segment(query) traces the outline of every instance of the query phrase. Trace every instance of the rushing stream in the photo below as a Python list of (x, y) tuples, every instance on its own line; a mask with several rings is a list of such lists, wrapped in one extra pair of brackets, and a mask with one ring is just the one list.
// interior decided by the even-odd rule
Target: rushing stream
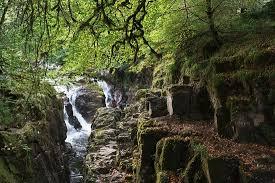
[[(91, 124), (86, 121), (78, 111), (75, 104), (76, 99), (79, 94), (81, 94), (81, 90), (83, 87), (74, 85), (68, 86), (59, 85), (54, 87), (58, 93), (64, 93), (67, 99), (67, 102), (64, 101), (64, 119), (66, 124), (67, 130), (67, 135), (66, 142), (71, 144), (73, 154), (70, 157), (69, 163), (70, 171), (71, 183), (79, 183), (83, 182), (83, 176), (82, 169), (83, 161), (85, 157), (86, 153), (86, 148), (88, 141), (88, 139), (91, 133)], [(105, 97), (106, 106), (111, 107), (113, 99), (111, 92), (111, 86), (106, 83), (107, 82), (102, 81), (98, 81), (99, 86), (101, 87), (104, 93)], [(71, 105), (73, 116), (75, 116), (80, 124), (82, 128), (75, 128), (69, 121), (69, 116), (66, 109), (66, 105)]]
[(69, 117), (65, 108), (66, 103), (64, 103), (64, 118), (67, 128), (67, 135), (66, 142), (71, 144), (73, 153), (75, 153), (70, 157), (69, 164), (71, 176), (71, 183), (78, 183), (82, 182), (83, 176), (81, 171), (82, 169), (83, 159), (85, 158), (86, 152), (86, 148), (91, 131), (91, 124), (88, 123), (82, 116), (78, 111), (75, 106), (75, 101), (77, 97), (79, 94), (79, 92), (82, 87), (78, 87), (74, 86), (70, 87), (62, 86), (56, 86), (55, 88), (58, 92), (63, 93), (64, 93), (69, 100), (69, 102), (72, 106), (73, 115), (77, 118), (82, 127), (79, 129), (75, 129), (69, 122)]

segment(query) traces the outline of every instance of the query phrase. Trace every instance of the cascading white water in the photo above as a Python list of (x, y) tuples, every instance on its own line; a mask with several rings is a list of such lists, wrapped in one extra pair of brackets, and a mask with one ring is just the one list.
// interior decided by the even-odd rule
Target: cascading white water
[(113, 96), (112, 95), (112, 86), (108, 85), (107, 82), (103, 81), (97, 81), (98, 84), (102, 89), (105, 96), (105, 101), (106, 107), (112, 107)]
[(82, 178), (83, 178), (81, 171), (81, 165), (86, 153), (86, 148), (91, 131), (91, 124), (88, 123), (77, 110), (75, 106), (75, 101), (82, 87), (78, 87), (74, 86), (70, 87), (62, 86), (55, 86), (56, 91), (60, 93), (64, 93), (69, 100), (72, 106), (73, 114), (78, 120), (82, 127), (81, 129), (76, 130), (69, 122), (69, 118), (64, 105), (64, 119), (66, 124), (67, 130), (67, 137), (65, 141), (71, 144), (73, 150), (75, 154), (73, 158), (70, 160), (71, 180), (72, 183), (77, 183), (82, 182)]
[[(66, 124), (67, 130), (67, 135), (66, 142), (71, 144), (73, 152), (76, 153), (70, 159), (69, 165), (71, 173), (71, 183), (79, 183), (83, 182), (83, 176), (81, 172), (83, 160), (86, 154), (86, 149), (89, 137), (91, 133), (91, 126), (82, 116), (78, 111), (75, 104), (77, 96), (80, 95), (83, 87), (74, 85), (67, 86), (61, 85), (56, 85), (56, 82), (51, 80), (47, 80), (54, 85), (56, 92), (65, 94), (69, 101), (72, 107), (73, 114), (77, 119), (83, 128), (75, 129), (69, 122), (69, 117), (65, 108), (66, 104), (64, 102), (64, 120)], [(113, 103), (114, 98), (112, 94), (112, 86), (107, 83), (108, 82), (102, 81), (97, 81), (98, 85), (102, 88), (103, 92), (104, 92), (105, 98), (106, 107), (113, 107)]]

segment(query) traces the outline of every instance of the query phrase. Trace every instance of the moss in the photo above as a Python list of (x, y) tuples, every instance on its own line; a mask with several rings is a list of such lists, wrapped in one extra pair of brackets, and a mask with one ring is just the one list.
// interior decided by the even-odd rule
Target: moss
[(220, 98), (224, 98), (226, 95), (228, 91), (228, 89), (225, 76), (221, 74), (217, 75), (215, 75), (210, 82), (210, 87), (214, 93), (216, 97)]
[(248, 111), (250, 107), (251, 110), (252, 105), (251, 107), (251, 102), (250, 98), (246, 97), (240, 97), (242, 96), (238, 97), (236, 96), (234, 97), (230, 97), (227, 99), (226, 106), (229, 110), (230, 109), (231, 116), (241, 111)]
[(169, 176), (167, 172), (158, 172), (156, 178), (156, 183), (169, 183)]
[[(175, 59), (174, 61), (173, 55), (167, 54), (163, 59), (161, 63), (159, 64), (154, 68), (152, 86), (154, 88), (162, 88), (172, 83), (173, 83), (173, 75), (175, 70), (176, 64)], [(175, 76), (174, 77), (175, 79)]]
[(104, 96), (104, 93), (101, 87), (96, 83), (92, 83), (88, 82), (88, 84), (84, 85), (88, 88), (86, 89), (91, 89), (93, 91), (97, 92), (99, 95)]
[[(1, 149), (1, 154), (4, 154), (3, 158), (1, 158), (0, 167), (1, 165), (0, 169), (4, 168), (7, 170), (0, 170), (3, 174), (0, 173), (1, 180), (5, 180), (9, 183), (11, 178), (13, 179), (12, 183), (21, 182), (20, 180), (22, 179), (26, 180), (30, 178), (31, 178), (32, 172), (32, 150), (27, 144), (27, 142), (24, 136), (19, 131), (11, 132), (6, 132), (2, 131), (0, 132), (1, 142), (3, 147)], [(16, 179), (17, 181), (13, 180)]]
[(143, 127), (138, 129), (138, 153), (139, 157), (137, 162), (138, 164), (136, 168), (136, 174), (137, 182), (145, 181), (150, 182), (156, 181), (154, 176), (155, 174), (154, 163), (154, 157), (156, 150), (156, 145), (159, 140), (164, 137), (167, 136), (168, 132), (160, 128), (148, 127), (144, 128), (144, 125)]
[(138, 121), (138, 131), (140, 132), (148, 127), (153, 127), (155, 123), (156, 122), (152, 119), (148, 119), (140, 118)]
[(184, 168), (181, 172), (180, 177), (182, 180), (182, 182), (191, 183), (202, 183), (207, 182), (207, 166), (206, 161), (208, 157), (208, 154), (206, 148), (202, 145), (201, 144), (194, 141), (191, 141), (190, 144), (190, 149), (192, 149), (192, 156), (189, 160)]
[[(45, 134), (49, 133), (47, 132), (48, 128), (48, 123), (43, 121), (38, 122), (26, 123), (26, 124), (20, 131), (20, 133), (25, 140), (26, 138), (26, 141), (31, 142), (37, 141), (42, 144), (51, 144), (51, 142), (49, 142), (50, 138)], [(43, 134), (45, 135), (40, 135)]]
[(137, 90), (135, 94), (135, 98), (137, 101), (141, 99), (142, 98), (146, 98), (146, 95), (151, 91), (148, 89), (140, 89), (138, 90)]
[(18, 183), (21, 182), (17, 179), (19, 178), (15, 176), (10, 170), (8, 165), (7, 164), (6, 160), (0, 157), (0, 178), (1, 182), (6, 183)]
[(8, 101), (5, 100), (0, 98), (0, 124), (3, 125), (8, 125), (12, 124), (13, 120), (12, 110), (12, 106), (10, 105)]
[(163, 139), (158, 142), (157, 147), (155, 163), (155, 168), (157, 172), (162, 171), (175, 171), (184, 167), (185, 167), (186, 164), (191, 155), (190, 148), (189, 149), (190, 144), (189, 140), (185, 140), (184, 138), (178, 137), (168, 137)]
[(202, 157), (200, 153), (196, 153), (193, 157), (188, 163), (186, 167), (181, 176), (185, 183), (202, 183), (207, 182), (207, 178), (204, 172), (203, 168)]
[(95, 132), (94, 137), (96, 140), (105, 139), (106, 141), (106, 134), (104, 133), (104, 129), (96, 129)]
[(274, 146), (275, 144), (275, 129), (273, 125), (269, 124), (262, 124), (256, 128), (257, 132), (268, 144), (269, 145), (270, 145)]

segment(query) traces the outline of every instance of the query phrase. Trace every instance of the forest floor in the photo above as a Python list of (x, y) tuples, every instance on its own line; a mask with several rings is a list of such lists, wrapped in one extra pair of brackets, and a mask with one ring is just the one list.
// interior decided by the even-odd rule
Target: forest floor
[(206, 148), (210, 157), (233, 157), (239, 159), (242, 165), (244, 171), (249, 174), (258, 174), (264, 175), (271, 176), (275, 183), (275, 147), (253, 143), (239, 143), (233, 140), (228, 139), (219, 137), (218, 133), (214, 130), (214, 125), (208, 125), (213, 123), (213, 121), (196, 121), (184, 120), (178, 119), (174, 117), (162, 117), (160, 118), (155, 118), (156, 122), (156, 126), (168, 131), (173, 134), (180, 134), (187, 131), (191, 138), (192, 138), (204, 145)]

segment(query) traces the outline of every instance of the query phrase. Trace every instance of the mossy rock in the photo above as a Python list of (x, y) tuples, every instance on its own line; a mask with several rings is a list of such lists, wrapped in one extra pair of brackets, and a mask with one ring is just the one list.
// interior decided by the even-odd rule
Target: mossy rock
[(29, 148), (29, 143), (22, 134), (19, 133), (19, 130), (12, 132), (2, 131), (0, 132), (1, 146), (0, 154), (4, 155), (0, 158), (0, 180), (1, 180), (5, 183), (18, 183), (23, 182), (32, 178), (33, 174), (32, 150), (30, 146)]
[(140, 118), (138, 121), (138, 129), (140, 133), (143, 129), (145, 129), (149, 127), (154, 127), (155, 121), (156, 120), (150, 119)]
[(142, 98), (146, 98), (146, 95), (151, 92), (150, 91), (149, 89), (140, 89), (138, 90), (137, 90), (135, 94), (135, 98), (137, 101), (141, 99)]
[(116, 126), (116, 122), (120, 120), (122, 116), (121, 110), (112, 108), (101, 107), (103, 108), (98, 108), (96, 113), (94, 117), (94, 120), (92, 121), (94, 129), (95, 128), (101, 128), (106, 126), (110, 126), (110, 128), (115, 128)]
[(156, 183), (169, 183), (169, 176), (167, 172), (158, 172), (156, 178)]
[(216, 108), (215, 111), (214, 118), (215, 126), (217, 130), (219, 135), (223, 137), (229, 138), (233, 137), (233, 130), (231, 122), (230, 110), (228, 108), (224, 107), (219, 107), (221, 108)]
[(190, 141), (180, 137), (168, 137), (163, 139), (162, 139), (158, 142), (157, 147), (155, 162), (155, 168), (157, 172), (162, 171), (177, 171), (177, 170), (185, 167), (192, 154), (190, 147)]
[(275, 129), (274, 125), (268, 124), (262, 124), (256, 128), (257, 135), (256, 137), (256, 141), (259, 142), (263, 141), (264, 144), (275, 146)]
[(208, 180), (212, 183), (232, 183), (232, 182), (236, 183), (241, 182), (242, 177), (241, 179), (240, 171), (239, 167), (240, 165), (238, 160), (230, 157), (220, 157), (216, 158), (214, 157), (210, 157), (205, 165), (205, 170), (207, 170)]
[(188, 163), (182, 175), (182, 179), (184, 183), (208, 183), (207, 178), (203, 169), (203, 161), (205, 161), (204, 156), (203, 158), (202, 154), (197, 152), (193, 157)]
[(139, 159), (138, 164), (136, 168), (136, 172), (137, 182), (150, 182), (155, 181), (154, 158), (155, 160), (154, 156), (156, 151), (156, 145), (159, 140), (164, 137), (168, 135), (168, 132), (160, 128), (156, 128), (150, 127), (151, 128), (139, 129), (138, 134), (138, 143)]
[(7, 162), (4, 158), (0, 158), (0, 179), (2, 183), (19, 183), (20, 181), (19, 177), (16, 176), (13, 172), (9, 170), (9, 166)]
[(173, 81), (173, 74), (175, 74), (175, 68), (180, 70), (180, 68), (177, 68), (175, 67), (176, 63), (173, 57), (173, 56), (168, 54), (168, 55), (164, 56), (167, 58), (163, 58), (163, 62), (162, 62), (159, 64), (154, 68), (152, 86), (154, 88), (162, 88), (167, 85), (172, 83)]

